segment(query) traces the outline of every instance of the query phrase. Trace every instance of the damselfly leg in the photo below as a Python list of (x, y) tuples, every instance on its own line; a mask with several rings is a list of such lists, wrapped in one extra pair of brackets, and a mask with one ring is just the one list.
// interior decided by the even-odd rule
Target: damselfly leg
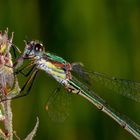
[[(7, 100), (11, 100), (26, 96), (28, 95), (32, 87), (38, 72), (38, 69), (35, 68), (35, 64), (34, 66), (31, 62), (30, 64), (25, 66), (19, 70), (18, 70), (14, 73), (15, 75), (20, 73), (24, 76), (28, 78), (27, 79), (25, 83), (23, 85), (18, 95), (16, 96), (14, 96), (10, 95), (3, 99), (2, 98), (0, 102), (6, 101)], [(28, 68), (31, 67), (30, 70), (26, 73), (25, 73), (22, 71)]]
[[(36, 70), (33, 71), (33, 72), (29, 77), (21, 89), (20, 94), (20, 95), (14, 97), (11, 99), (15, 99), (26, 96), (28, 95), (32, 87), (38, 72), (37, 68)], [(27, 90), (24, 89), (27, 88)], [(25, 91), (25, 92), (24, 93), (24, 91)]]

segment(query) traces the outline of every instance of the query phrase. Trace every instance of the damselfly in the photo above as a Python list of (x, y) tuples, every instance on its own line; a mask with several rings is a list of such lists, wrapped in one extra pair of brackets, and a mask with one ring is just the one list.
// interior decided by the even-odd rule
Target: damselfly
[[(99, 81), (103, 84), (108, 86), (114, 90), (135, 100), (140, 100), (140, 83), (138, 83), (126, 80), (114, 78), (111, 78), (99, 73), (95, 72), (89, 72), (83, 68), (81, 64), (74, 63), (72, 64), (69, 63), (62, 58), (58, 56), (54, 55), (50, 53), (46, 53), (44, 47), (40, 42), (36, 41), (32, 41), (26, 43), (25, 49), (22, 55), (17, 59), (17, 64), (16, 62), (15, 67), (16, 69), (21, 66), (25, 59), (31, 60), (29, 64), (21, 68), (16, 72), (20, 72), (26, 76), (30, 75), (28, 79), (25, 84), (21, 90), (23, 91), (27, 85), (29, 85), (28, 89), (26, 93), (16, 97), (14, 98), (20, 98), (18, 97), (24, 96), (28, 94), (32, 86), (34, 80), (39, 70), (42, 70), (52, 77), (59, 83), (63, 86), (64, 86), (66, 90), (72, 93), (83, 96), (86, 99), (96, 106), (97, 108), (105, 113), (113, 119), (121, 126), (135, 137), (140, 140), (140, 126), (138, 125), (128, 118), (126, 116), (122, 115), (109, 106), (106, 102), (106, 101), (101, 98), (92, 91), (84, 84), (75, 78), (72, 74), (72, 72), (74, 72), (80, 75), (81, 79), (88, 81), (89, 79)], [(31, 66), (31, 70), (26, 74), (23, 73), (23, 69), (29, 68)]]

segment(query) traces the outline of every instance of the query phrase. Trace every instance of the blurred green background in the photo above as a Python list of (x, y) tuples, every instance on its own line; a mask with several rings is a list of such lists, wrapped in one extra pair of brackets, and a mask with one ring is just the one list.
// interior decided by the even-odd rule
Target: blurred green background
[[(9, 28), (10, 32), (15, 31), (14, 43), (22, 50), (24, 49), (24, 44), (23, 40), (29, 39), (27, 40), (37, 39), (43, 42), (47, 50), (61, 56), (70, 62), (81, 62), (89, 69), (91, 69), (111, 75), (137, 81), (140, 81), (140, 41), (140, 0), (57, 0), (0, 0), (0, 29), (3, 30), (7, 27)], [(47, 76), (44, 72), (40, 72), (38, 77), (29, 96), (16, 100), (12, 102), (14, 122), (14, 128), (19, 136), (23, 138), (29, 133), (35, 124), (36, 116), (38, 116), (40, 120), (40, 125), (35, 139), (38, 140), (104, 140), (133, 140), (134, 138), (124, 130), (115, 122), (106, 115), (98, 110), (84, 99), (77, 96), (73, 96), (70, 114), (68, 118), (63, 123), (53, 122), (50, 120), (45, 109), (45, 104), (49, 95), (56, 86), (56, 82), (51, 78)], [(109, 104), (127, 115), (138, 123), (140, 122), (139, 103), (130, 100), (124, 97), (118, 95), (110, 94), (103, 90), (104, 91), (99, 94), (106, 99)]]

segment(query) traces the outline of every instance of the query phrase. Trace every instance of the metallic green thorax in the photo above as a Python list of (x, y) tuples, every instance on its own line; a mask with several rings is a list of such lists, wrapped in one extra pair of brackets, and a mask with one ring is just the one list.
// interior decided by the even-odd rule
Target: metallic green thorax
[(45, 71), (53, 77), (58, 81), (61, 80), (59, 81), (64, 80), (66, 79), (66, 73), (64, 69), (55, 65), (49, 61), (47, 61), (44, 59), (41, 59), (35, 63), (38, 65), (38, 68)]
[(67, 62), (62, 58), (58, 56), (54, 55), (50, 53), (47, 53), (48, 56), (52, 59), (58, 62), (65, 63)]

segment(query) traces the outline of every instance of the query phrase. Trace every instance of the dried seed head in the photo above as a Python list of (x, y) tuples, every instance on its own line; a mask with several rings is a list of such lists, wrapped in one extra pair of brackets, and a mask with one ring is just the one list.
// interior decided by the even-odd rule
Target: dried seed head
[(3, 35), (1, 31), (0, 34), (0, 92), (4, 94), (8, 94), (9, 92), (12, 88), (14, 84), (14, 79), (13, 70), (12, 66), (13, 68), (12, 58), (10, 53), (10, 49), (12, 44), (13, 36), (14, 34), (12, 33), (10, 40), (8, 37), (8, 29), (6, 30), (5, 31)]
[(0, 67), (4, 65), (12, 66), (11, 55), (9, 51), (10, 51), (11, 46), (13, 38), (13, 34), (14, 36), (13, 32), (12, 35), (10, 39), (8, 37), (8, 28), (3, 35), (1, 31), (0, 34)]

